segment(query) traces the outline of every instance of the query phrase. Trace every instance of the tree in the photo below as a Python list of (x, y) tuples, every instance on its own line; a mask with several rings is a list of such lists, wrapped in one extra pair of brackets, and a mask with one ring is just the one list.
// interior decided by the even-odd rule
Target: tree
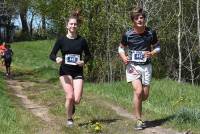
[(31, 1), (32, 0), (21, 0), (17, 3), (19, 3), (19, 13), (22, 25), (21, 38), (24, 40), (29, 40), (31, 38), (28, 24), (27, 19), (27, 14)]
[(178, 76), (178, 82), (181, 82), (181, 78), (182, 68), (182, 60), (181, 47), (180, 45), (181, 41), (181, 23), (182, 11), (182, 7), (181, 0), (178, 0), (179, 5), (178, 18), (178, 37), (177, 35), (178, 41), (177, 45), (178, 47), (179, 61), (179, 67), (178, 71), (179, 69), (178, 73), (179, 71)]
[(197, 0), (196, 8), (197, 14), (197, 31), (198, 39), (199, 51), (200, 53), (200, 20), (199, 7), (199, 0)]

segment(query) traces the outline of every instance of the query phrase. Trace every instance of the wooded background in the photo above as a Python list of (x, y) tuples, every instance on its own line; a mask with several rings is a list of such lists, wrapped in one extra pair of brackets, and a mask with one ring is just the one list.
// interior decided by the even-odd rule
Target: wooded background
[[(192, 84), (199, 84), (200, 76), (200, 40), (199, 5), (199, 0), (14, 0), (6, 0), (7, 8), (10, 12), (11, 19), (19, 15), (22, 23), (22, 28), (19, 32), (15, 34), (15, 41), (46, 39), (51, 39), (59, 36), (65, 34), (65, 19), (73, 9), (81, 9), (84, 21), (79, 30), (80, 35), (84, 36), (87, 40), (94, 59), (86, 66), (85, 73), (86, 79), (96, 82), (111, 82), (117, 80), (125, 80), (125, 67), (118, 57), (117, 50), (121, 37), (122, 33), (132, 26), (129, 14), (133, 6), (140, 5), (147, 11), (147, 26), (151, 27), (157, 31), (161, 46), (161, 52), (158, 57), (153, 59), (153, 74), (154, 78), (167, 78), (175, 80), (179, 82), (189, 82)], [(41, 18), (41, 25), (36, 28), (33, 27), (33, 21), (36, 20), (36, 16)], [(30, 18), (28, 22), (28, 17)]]

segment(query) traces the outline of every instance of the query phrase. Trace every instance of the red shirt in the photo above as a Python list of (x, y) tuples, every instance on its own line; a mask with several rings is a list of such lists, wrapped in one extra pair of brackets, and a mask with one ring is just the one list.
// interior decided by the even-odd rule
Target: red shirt
[(6, 49), (5, 45), (0, 45), (0, 54), (2, 54)]

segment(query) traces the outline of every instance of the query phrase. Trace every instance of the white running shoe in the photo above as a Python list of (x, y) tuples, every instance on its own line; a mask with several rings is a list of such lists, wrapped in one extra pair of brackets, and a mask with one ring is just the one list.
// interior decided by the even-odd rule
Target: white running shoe
[(69, 127), (73, 127), (74, 123), (73, 124), (73, 119), (68, 119), (66, 124), (68, 128)]

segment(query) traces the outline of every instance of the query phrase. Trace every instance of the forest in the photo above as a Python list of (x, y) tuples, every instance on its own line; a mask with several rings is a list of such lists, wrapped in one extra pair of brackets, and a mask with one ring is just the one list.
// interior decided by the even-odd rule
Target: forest
[[(147, 18), (146, 22), (148, 27), (156, 30), (161, 46), (161, 52), (157, 57), (153, 59), (153, 77), (156, 79), (168, 78), (180, 82), (187, 82), (193, 84), (198, 85), (200, 80), (200, 37), (199, 0), (120, 0), (6, 0), (6, 8), (9, 12), (10, 22), (15, 18), (20, 17), (21, 23), (21, 29), (15, 32), (14, 41), (48, 40), (55, 40), (60, 36), (65, 34), (65, 20), (71, 11), (78, 9), (81, 10), (81, 14), (83, 21), (78, 33), (87, 39), (88, 44), (93, 56), (93, 60), (87, 65), (85, 72), (85, 76), (87, 80), (95, 82), (110, 82), (123, 80), (125, 76), (125, 67), (119, 58), (117, 50), (123, 32), (132, 27), (132, 25), (129, 14), (133, 7), (140, 6), (144, 8), (147, 14)], [(33, 22), (39, 18), (40, 18), (42, 24), (37, 27), (33, 27)]]

